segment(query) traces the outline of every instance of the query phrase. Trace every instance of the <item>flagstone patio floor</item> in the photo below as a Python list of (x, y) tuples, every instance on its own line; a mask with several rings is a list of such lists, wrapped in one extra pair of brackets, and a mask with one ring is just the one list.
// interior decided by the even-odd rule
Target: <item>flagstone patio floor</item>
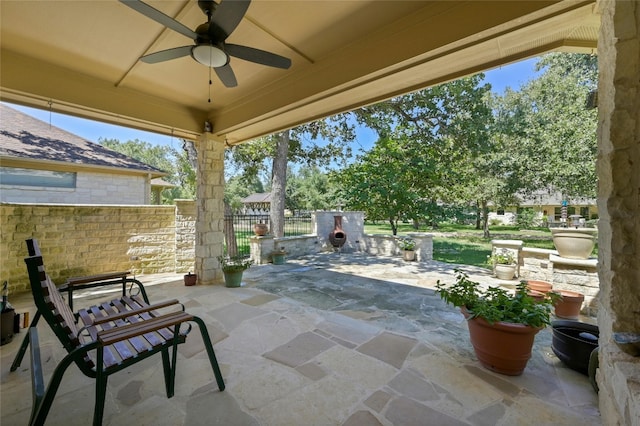
[[(284, 265), (254, 266), (245, 272), (242, 288), (203, 285), (184, 287), (181, 275), (167, 274), (138, 277), (145, 283), (152, 302), (177, 297), (189, 312), (201, 317), (208, 326), (227, 387), (219, 393), (198, 332), (193, 332), (180, 348), (174, 398), (166, 399), (160, 355), (154, 356), (110, 377), (105, 408), (104, 425), (255, 425), (272, 426), (341, 425), (345, 426), (406, 425), (601, 425), (597, 396), (587, 377), (566, 367), (552, 354), (550, 328), (538, 333), (531, 360), (522, 376), (512, 377), (492, 373), (479, 365), (469, 341), (466, 321), (457, 310), (444, 304), (433, 290), (437, 281), (454, 282), (454, 265), (435, 262), (418, 263), (361, 254), (328, 253), (288, 260)], [(9, 373), (9, 367), (25, 333), (24, 329), (11, 342), (1, 347), (1, 425), (27, 425), (31, 407), (31, 384), (28, 355), (19, 369)], [(71, 426), (90, 424), (94, 405), (94, 383), (73, 366), (66, 372), (46, 424)], [(44, 321), (39, 324), (43, 369), (47, 379), (65, 353)], [(36, 313), (29, 293), (9, 298), (18, 312)], [(485, 269), (463, 266), (471, 278), (487, 284), (499, 284)], [(74, 307), (91, 304), (106, 295), (86, 294)], [(594, 317), (581, 320), (594, 323)]]

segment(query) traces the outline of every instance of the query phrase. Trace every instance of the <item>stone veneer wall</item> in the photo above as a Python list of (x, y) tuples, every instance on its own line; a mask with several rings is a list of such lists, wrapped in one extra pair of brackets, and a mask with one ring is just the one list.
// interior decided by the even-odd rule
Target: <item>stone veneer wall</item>
[(195, 231), (197, 216), (196, 204), (194, 200), (173, 200), (176, 206), (175, 217), (175, 272), (185, 273), (194, 271), (195, 263)]
[(271, 255), (272, 251), (279, 249), (284, 249), (287, 257), (295, 257), (310, 254), (317, 253), (320, 248), (318, 241), (318, 236), (310, 234), (309, 235), (293, 236), (289, 237), (275, 238), (271, 235), (261, 236), (254, 236), (250, 238), (250, 250), (251, 258), (256, 265), (266, 264), (272, 262)]
[(329, 240), (329, 235), (334, 228), (334, 217), (338, 216), (342, 217), (342, 230), (347, 234), (347, 239), (341, 250), (343, 252), (353, 252), (361, 250), (360, 244), (362, 239), (364, 227), (364, 212), (350, 211), (317, 211), (312, 217), (312, 232), (317, 236), (321, 251), (328, 251), (333, 249)]
[[(276, 238), (270, 235), (251, 237), (250, 245), (251, 257), (255, 264), (265, 264), (271, 262), (271, 252), (275, 249), (284, 249), (289, 257), (293, 257), (334, 250), (328, 240), (328, 235), (334, 228), (334, 216), (339, 215), (343, 217), (343, 229), (347, 234), (347, 241), (341, 250), (347, 252), (365, 252), (372, 255), (387, 256), (402, 256), (402, 251), (398, 245), (398, 238), (391, 235), (372, 235), (364, 234), (364, 224), (362, 212), (330, 212), (320, 211), (312, 213), (312, 221), (314, 229), (321, 229), (321, 234), (312, 234), (292, 237)], [(433, 243), (431, 234), (415, 232), (406, 234), (416, 241), (416, 261), (427, 261), (433, 259)], [(351, 235), (351, 245), (347, 244)]]
[[(392, 235), (374, 234), (365, 234), (362, 238), (360, 246), (360, 250), (372, 255), (385, 256), (402, 256), (402, 251), (398, 244), (398, 237)], [(407, 233), (407, 235), (416, 241), (416, 261), (421, 262), (433, 259), (433, 242), (431, 233)]]
[(640, 222), (640, 111), (640, 1), (607, 0), (598, 2), (602, 18), (598, 47), (599, 63), (598, 112), (598, 173), (599, 243), (600, 309), (598, 314), (599, 338), (599, 369), (597, 375), (599, 390), (599, 407), (605, 425), (640, 425), (640, 357), (634, 357), (624, 352), (615, 343), (612, 333), (625, 331), (640, 333)]
[(25, 240), (32, 237), (37, 238), (43, 253), (48, 274), (59, 285), (69, 277), (91, 275), (105, 272), (130, 270), (134, 274), (145, 274), (193, 270), (194, 224), (195, 201), (184, 201), (175, 206), (108, 206), (86, 205), (82, 206), (35, 204), (0, 204), (0, 246), (1, 258), (0, 279), (9, 281), (10, 292), (28, 291), (29, 283), (24, 262), (27, 252)]

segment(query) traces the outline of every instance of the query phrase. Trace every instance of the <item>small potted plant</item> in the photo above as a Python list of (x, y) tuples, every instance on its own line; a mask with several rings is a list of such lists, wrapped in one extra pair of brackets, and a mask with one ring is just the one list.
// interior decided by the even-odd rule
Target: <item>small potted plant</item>
[(495, 251), (493, 254), (488, 256), (488, 264), (492, 266), (495, 274), (499, 279), (510, 280), (514, 278), (516, 270), (516, 261), (513, 252), (507, 248), (503, 248)]
[(415, 260), (415, 251), (416, 243), (414, 239), (407, 237), (398, 239), (398, 244), (399, 248), (403, 251), (403, 259), (407, 261), (411, 261)]
[(509, 375), (521, 375), (530, 357), (535, 335), (543, 328), (550, 324), (550, 316), (553, 304), (552, 297), (537, 301), (528, 295), (527, 285), (525, 281), (520, 282), (512, 294), (502, 288), (492, 287), (484, 288), (477, 282), (471, 281), (465, 273), (456, 269), (456, 282), (452, 285), (448, 286), (438, 281), (435, 290), (446, 303), (459, 307), (468, 321), (471, 342), (480, 363), (486, 368), (499, 373)]
[(188, 274), (184, 275), (183, 277), (185, 286), (191, 286), (196, 285), (197, 281), (197, 274), (192, 274), (189, 270)]
[(240, 287), (244, 270), (248, 269), (253, 264), (253, 260), (244, 257), (237, 255), (239, 256), (219, 256), (217, 257), (224, 275), (226, 287)]
[(285, 257), (287, 253), (284, 247), (280, 247), (279, 249), (275, 249), (275, 250), (271, 252), (272, 263), (275, 265), (281, 265), (285, 264), (286, 257), (285, 259)]

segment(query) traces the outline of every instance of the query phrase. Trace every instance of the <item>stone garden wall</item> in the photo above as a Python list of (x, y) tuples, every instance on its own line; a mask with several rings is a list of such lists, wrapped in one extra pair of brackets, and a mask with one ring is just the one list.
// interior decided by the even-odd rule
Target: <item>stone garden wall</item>
[(15, 204), (0, 203), (0, 253), (0, 280), (8, 280), (10, 292), (29, 290), (29, 283), (24, 260), (27, 253), (25, 240), (32, 237), (38, 239), (49, 275), (56, 284), (64, 282), (68, 277), (90, 275), (113, 271), (130, 271), (135, 274), (147, 274), (167, 272), (184, 272), (193, 269), (195, 203), (190, 201), (171, 206), (147, 205), (143, 206)]

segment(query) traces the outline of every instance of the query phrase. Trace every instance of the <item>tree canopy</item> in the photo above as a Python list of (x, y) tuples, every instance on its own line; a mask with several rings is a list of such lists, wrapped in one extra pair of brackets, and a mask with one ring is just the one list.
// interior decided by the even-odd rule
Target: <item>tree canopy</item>
[(173, 188), (165, 189), (162, 194), (164, 204), (171, 204), (174, 199), (184, 198), (188, 199), (195, 198), (195, 192), (196, 182), (195, 171), (191, 164), (187, 155), (186, 149), (178, 150), (166, 145), (153, 145), (147, 142), (136, 139), (123, 142), (116, 139), (112, 139), (100, 138), (98, 141), (101, 145), (157, 168), (169, 174), (163, 179), (177, 186)]
[(362, 209), (372, 218), (383, 216), (392, 223), (402, 217), (417, 220), (437, 221), (447, 205), (469, 206), (478, 210), (478, 227), (481, 218), (488, 237), (487, 216), (489, 205), (506, 207), (518, 204), (521, 198), (539, 190), (559, 191), (566, 197), (594, 197), (596, 187), (595, 161), (596, 149), (596, 112), (584, 106), (588, 95), (597, 85), (597, 64), (595, 56), (557, 53), (543, 56), (536, 66), (541, 75), (522, 86), (519, 91), (508, 90), (501, 96), (490, 94), (490, 86), (483, 83), (483, 73), (399, 97), (354, 111), (359, 123), (375, 130), (380, 137), (371, 151), (358, 158), (354, 164), (333, 175), (333, 180), (350, 182), (341, 188), (341, 194), (349, 208)]

